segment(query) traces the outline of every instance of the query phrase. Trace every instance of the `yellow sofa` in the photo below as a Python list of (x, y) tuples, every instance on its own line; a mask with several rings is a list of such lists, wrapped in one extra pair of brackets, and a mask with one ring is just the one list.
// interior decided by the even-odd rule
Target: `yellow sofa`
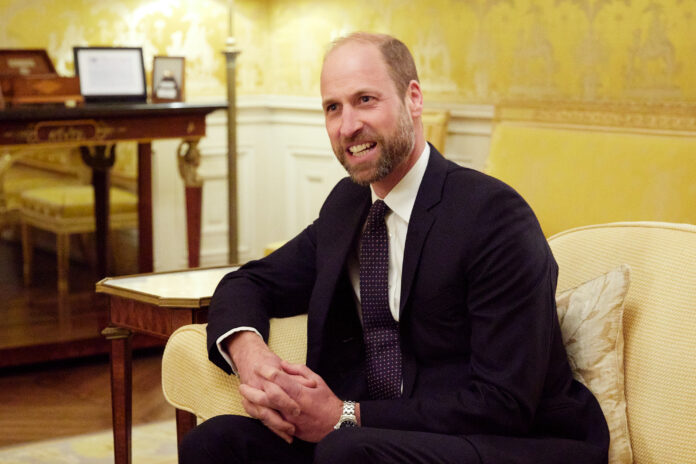
[[(696, 259), (696, 226), (678, 222), (696, 223), (696, 202), (691, 201), (693, 186), (682, 174), (695, 168), (694, 162), (687, 158), (689, 145), (696, 147), (690, 133), (648, 133), (623, 127), (620, 135), (617, 127), (570, 125), (588, 114), (570, 112), (560, 118), (537, 108), (517, 108), (508, 113), (499, 111), (492, 142), (490, 172), (500, 176), (524, 194), (538, 215), (560, 268), (557, 298), (566, 305), (562, 327), (575, 375), (597, 394), (612, 431), (610, 463), (671, 464), (696, 462)], [(195, 414), (200, 422), (220, 413), (243, 414), (235, 377), (229, 377), (207, 360), (204, 325), (189, 325), (172, 334), (163, 356), (163, 392), (174, 407)], [(594, 306), (583, 303), (573, 305), (584, 282), (592, 282), (620, 266), (630, 272), (630, 284), (612, 310), (614, 326), (610, 335), (608, 325), (600, 330), (608, 349), (601, 355), (582, 356), (597, 347), (596, 337), (582, 336), (565, 321)], [(305, 359), (305, 316), (271, 321), (270, 348), (292, 362)], [(659, 203), (642, 194), (647, 185), (659, 183), (652, 178), (657, 176), (670, 193), (664, 196), (657, 186), (650, 187), (662, 195)], [(643, 179), (629, 179), (644, 168), (635, 166), (635, 151), (646, 153), (639, 160), (652, 166)], [(599, 160), (598, 153), (622, 159)], [(595, 121), (607, 122), (591, 111)], [(596, 225), (608, 221), (632, 221)], [(591, 320), (597, 311), (589, 311)]]

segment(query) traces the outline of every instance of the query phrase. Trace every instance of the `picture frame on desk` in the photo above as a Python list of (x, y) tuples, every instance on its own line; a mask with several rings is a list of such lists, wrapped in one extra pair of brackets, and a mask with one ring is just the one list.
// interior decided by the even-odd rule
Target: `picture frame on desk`
[(166, 102), (179, 102), (184, 101), (185, 89), (185, 58), (172, 56), (155, 56), (153, 60), (151, 101), (155, 103)]
[(86, 102), (147, 102), (147, 92), (142, 47), (74, 47), (75, 70), (80, 82), (80, 91)]

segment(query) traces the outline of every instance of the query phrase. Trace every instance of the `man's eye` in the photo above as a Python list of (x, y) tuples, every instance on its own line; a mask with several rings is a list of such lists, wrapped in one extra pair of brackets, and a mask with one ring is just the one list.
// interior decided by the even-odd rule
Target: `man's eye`
[(336, 104), (331, 104), (326, 107), (326, 113), (331, 112), (336, 110), (337, 106)]
[(372, 99), (372, 97), (370, 96), (361, 96), (361, 102), (366, 103), (370, 102)]

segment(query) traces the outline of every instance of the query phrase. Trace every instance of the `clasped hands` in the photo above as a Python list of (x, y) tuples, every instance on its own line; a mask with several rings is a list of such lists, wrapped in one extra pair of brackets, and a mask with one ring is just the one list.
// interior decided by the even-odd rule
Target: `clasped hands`
[(320, 376), (304, 365), (288, 363), (270, 351), (258, 334), (247, 332), (236, 335), (227, 347), (237, 367), (240, 379), (239, 390), (242, 396), (242, 404), (248, 414), (264, 423), (268, 428), (290, 444), (294, 437), (310, 442), (317, 442), (332, 431), (341, 414), (343, 402), (336, 396)]

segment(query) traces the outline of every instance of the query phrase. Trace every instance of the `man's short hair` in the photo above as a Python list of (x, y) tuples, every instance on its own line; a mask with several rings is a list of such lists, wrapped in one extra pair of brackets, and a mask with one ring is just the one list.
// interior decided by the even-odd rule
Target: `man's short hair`
[(413, 80), (419, 82), (417, 71), (414, 60), (407, 46), (399, 40), (389, 35), (363, 32), (357, 32), (335, 40), (327, 52), (325, 57), (329, 55), (332, 51), (345, 44), (353, 42), (359, 42), (368, 43), (376, 46), (382, 55), (387, 66), (388, 72), (394, 83), (399, 94), (405, 96), (409, 83)]

